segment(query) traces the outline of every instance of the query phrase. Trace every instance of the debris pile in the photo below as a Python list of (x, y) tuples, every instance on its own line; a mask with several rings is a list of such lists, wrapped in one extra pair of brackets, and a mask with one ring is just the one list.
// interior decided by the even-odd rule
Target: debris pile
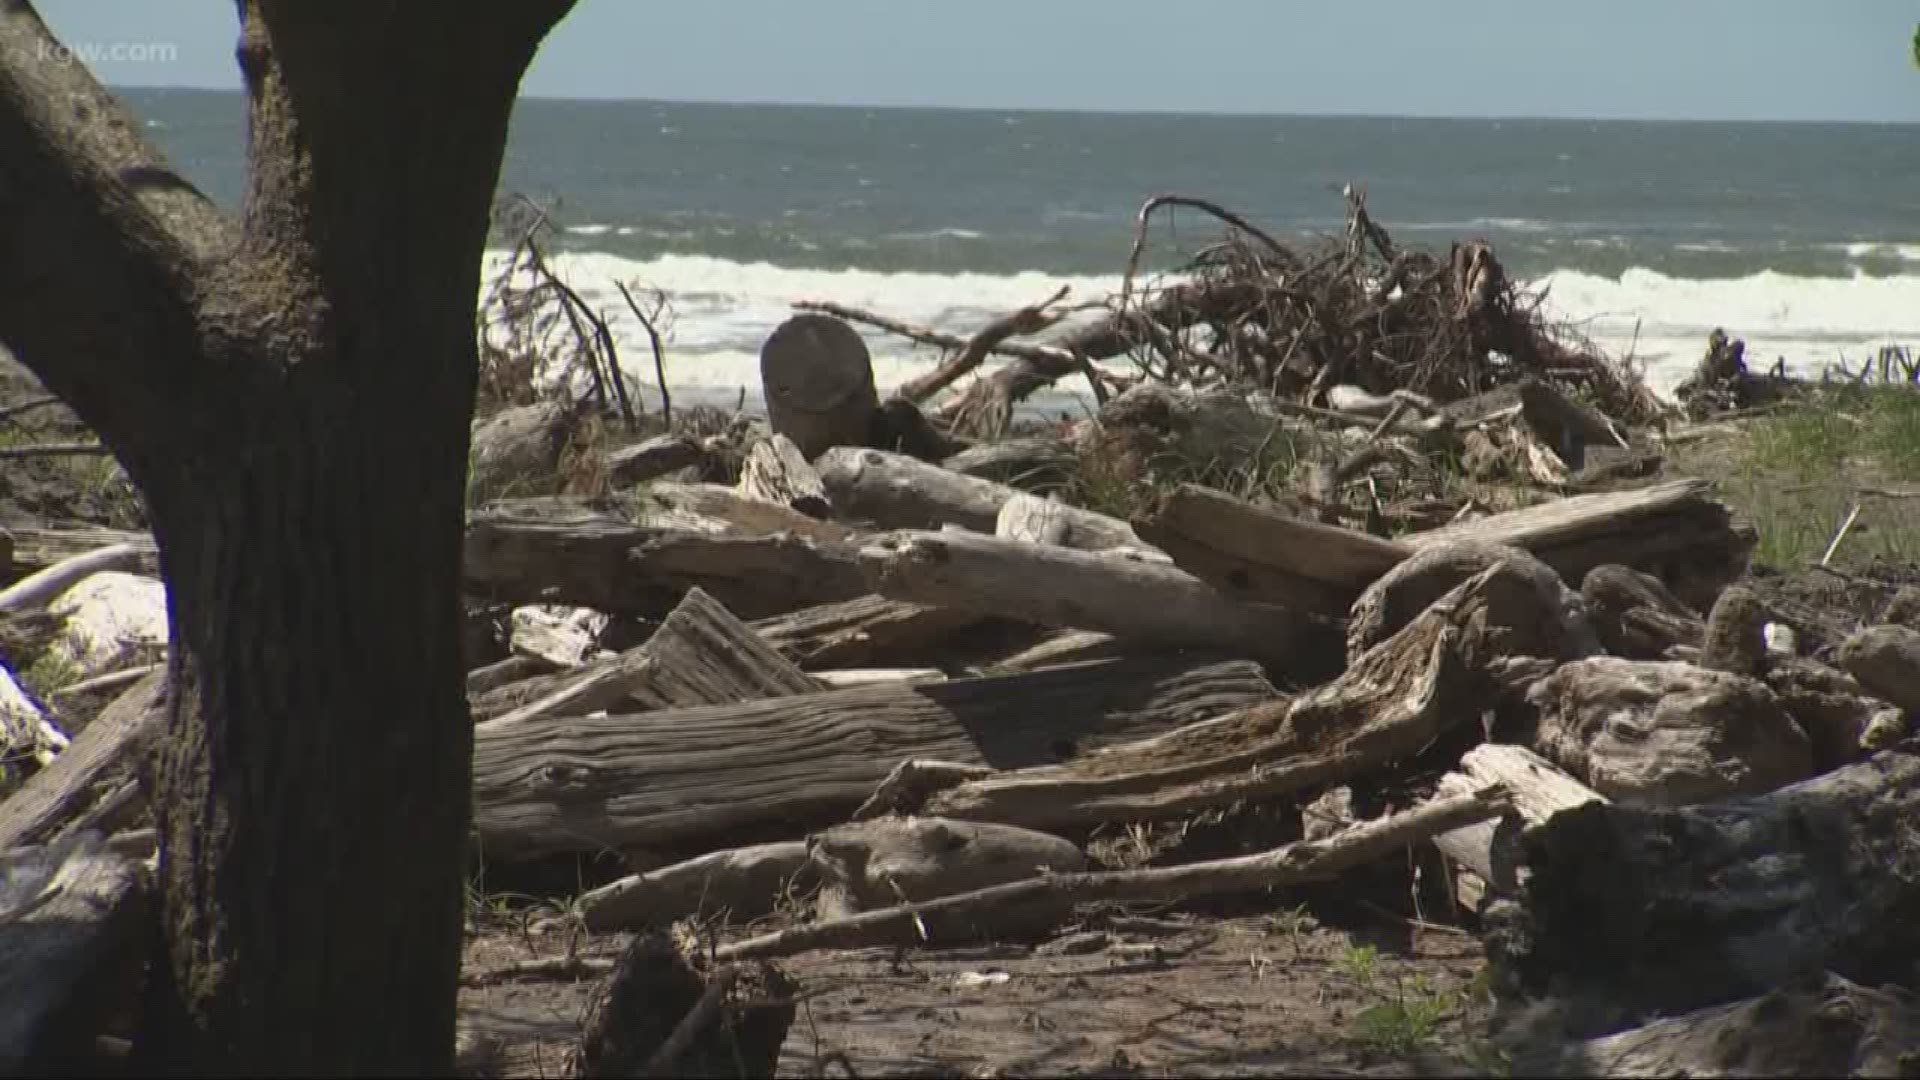
[[(1920, 631), (1894, 620), (1853, 634), (1833, 653), (1801, 654), (1796, 621), (1739, 584), (1755, 537), (1695, 480), (1652, 480), (1663, 408), (1625, 368), (1553, 335), (1483, 242), (1458, 244), (1447, 259), (1397, 248), (1352, 193), (1345, 237), (1298, 252), (1211, 203), (1163, 197), (1144, 207), (1199, 206), (1233, 227), (1176, 282), (1126, 286), (1100, 322), (1057, 333), (1059, 294), (966, 337), (842, 311), (949, 350), (929, 376), (880, 401), (861, 341), (815, 303), (767, 343), (768, 416), (679, 428), (601, 451), (595, 492), (508, 496), (492, 478), (467, 532), (475, 834), (489, 868), (623, 854), (634, 870), (594, 884), (567, 906), (583, 931), (640, 933), (613, 963), (568, 956), (468, 974), (476, 981), (563, 972), (609, 974), (576, 1065), (582, 1075), (722, 1056), (724, 1025), (765, 1069), (795, 1011), (778, 959), (816, 950), (1059, 941), (1098, 951), (1106, 935), (1068, 932), (1091, 911), (1147, 902), (1171, 912), (1353, 874), (1411, 850), (1443, 869), (1450, 920), (1486, 935), (1500, 999), (1527, 1022), (1522, 1053), (1574, 1074), (1632, 1063), (1634, 1075), (1848, 1069), (1917, 1015), (1904, 994), (1863, 988), (1912, 978), (1920, 947), (1910, 914), (1920, 902), (1920, 760), (1908, 738), (1920, 697)], [(152, 726), (160, 673), (147, 673), (89, 724), (10, 721), (8, 738), (42, 763), (0, 806), (0, 849), (112, 833), (116, 851), (142, 849), (132, 750)], [(1285, 822), (1267, 849), (1239, 857), (1118, 857), (1102, 836), (1256, 811)], [(476, 458), (557, 473), (569, 446), (545, 412), (519, 422), (482, 421)], [(1047, 381), (1088, 377), (1103, 402), (1092, 421), (1013, 431), (1011, 404)], [(14, 571), (73, 576), (75, 538), (14, 536)], [(1831, 1001), (1855, 1003), (1819, 1053), (1766, 1031), (1824, 1016)], [(676, 1005), (629, 1021), (635, 987), (659, 984)], [(126, 534), (115, 563), (153, 573), (151, 540)]]

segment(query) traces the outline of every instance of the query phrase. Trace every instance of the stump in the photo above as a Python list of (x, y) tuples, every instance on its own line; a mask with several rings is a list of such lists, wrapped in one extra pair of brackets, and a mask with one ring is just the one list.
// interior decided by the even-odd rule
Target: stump
[[(589, 1004), (580, 1048), (571, 1061), (571, 1075), (581, 1078), (649, 1077), (748, 1078), (774, 1075), (780, 1051), (796, 1011), (792, 999), (794, 983), (770, 963), (749, 964), (704, 971), (669, 936), (655, 932), (635, 936)], [(667, 1047), (684, 1021), (697, 1011), (711, 1014), (693, 1017), (691, 1035), (678, 1047)], [(754, 1008), (736, 1007), (751, 1001)]]
[(761, 375), (769, 423), (775, 433), (788, 436), (809, 461), (833, 446), (865, 445), (879, 407), (868, 350), (863, 340), (848, 324), (830, 316), (807, 313), (794, 316), (775, 329), (761, 349)]

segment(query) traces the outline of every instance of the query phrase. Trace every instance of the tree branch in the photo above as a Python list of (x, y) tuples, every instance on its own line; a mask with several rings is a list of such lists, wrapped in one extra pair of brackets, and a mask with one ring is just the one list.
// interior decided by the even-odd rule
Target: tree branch
[(26, 0), (0, 0), (0, 184), (0, 340), (116, 449), (136, 460), (146, 452), (134, 441), (158, 410), (176, 409), (193, 394), (199, 371), (193, 359), (197, 270), (231, 248), (235, 233), (213, 205), (166, 164), (119, 102), (61, 47)]

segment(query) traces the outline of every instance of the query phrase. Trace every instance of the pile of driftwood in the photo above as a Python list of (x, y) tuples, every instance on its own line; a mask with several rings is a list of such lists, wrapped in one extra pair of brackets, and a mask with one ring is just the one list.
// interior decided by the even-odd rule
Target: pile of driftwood
[[(1068, 372), (1088, 372), (1089, 337), (1014, 345), (1054, 321), (1042, 304), (954, 342), (957, 360), (882, 403), (858, 335), (817, 310), (782, 325), (763, 350), (768, 419), (653, 437), (602, 456), (607, 496), (496, 499), (473, 512), (464, 555), (472, 621), (475, 845), (490, 867), (619, 852), (635, 872), (580, 896), (571, 908), (592, 930), (640, 930), (594, 1006), (579, 1074), (662, 1073), (718, 1053), (769, 1075), (791, 1014), (786, 978), (768, 962), (803, 950), (1044, 937), (1085, 903), (1179, 903), (1324, 879), (1414, 847), (1438, 849), (1463, 909), (1483, 919), (1502, 997), (1525, 1017), (1538, 1068), (1613, 1076), (1887, 1069), (1918, 1014), (1903, 992), (1863, 988), (1910, 980), (1919, 958), (1920, 764), (1906, 740), (1920, 696), (1920, 598), (1901, 597), (1881, 621), (1827, 647), (1739, 583), (1754, 537), (1692, 480), (1622, 486), (1632, 470), (1595, 475), (1596, 459), (1637, 451), (1632, 416), (1596, 408), (1557, 379), (1455, 372), (1411, 340), (1373, 361), (1322, 354), (1304, 375), (1272, 365), (1260, 395), (1169, 370), (1115, 392), (1079, 430), (968, 444), (963, 419)], [(21, 867), (0, 897), (0, 1060), (23, 1060), (38, 1031), (126, 946), (144, 850), (130, 760), (153, 721), (158, 674), (149, 674), (58, 747), (36, 746), (46, 763), (0, 804), (0, 844)], [(1065, 500), (1073, 473), (1114, 454), (1239, 453), (1296, 436), (1324, 452), (1302, 458), (1296, 503), (1186, 483), (1117, 518)], [(1238, 806), (1300, 812), (1299, 839), (1255, 855), (1145, 867), (1102, 865), (1087, 842), (1103, 829), (1173, 822)], [(1498, 513), (1464, 500), (1439, 520), (1369, 502), (1373, 532), (1345, 526), (1376, 465), (1477, 453), (1548, 499)], [(476, 426), (475, 480), (558, 465), (570, 412), (535, 403)], [(1511, 296), (1393, 248), (1355, 213), (1370, 258), (1403, 278), (1382, 295)], [(1213, 258), (1248, 260), (1281, 291), (1304, 264), (1256, 236)], [(51, 534), (13, 538), (16, 570), (73, 565), (74, 540)], [(686, 919), (734, 927), (779, 911), (774, 930), (687, 946), (666, 932)], [(940, 407), (925, 404), (995, 349), (1017, 356)], [(150, 540), (116, 539), (116, 567), (151, 572)], [(1118, 319), (1165, 318), (1164, 294), (1121, 302)], [(1290, 296), (1308, 319), (1358, 300)], [(1387, 811), (1355, 821), (1356, 792)], [(1316, 405), (1298, 398), (1332, 364)]]
[[(997, 352), (1013, 362), (942, 407), (941, 416), (961, 435), (995, 436), (1004, 432), (1012, 405), (1040, 386), (1074, 375), (1085, 376), (1097, 400), (1142, 381), (1183, 388), (1257, 392), (1294, 404), (1340, 406), (1335, 388), (1364, 400), (1404, 391), (1443, 404), (1534, 378), (1576, 390), (1612, 417), (1638, 426), (1667, 412), (1633, 371), (1548, 323), (1539, 312), (1540, 295), (1509, 279), (1486, 241), (1456, 243), (1447, 258), (1398, 246), (1368, 214), (1362, 194), (1348, 187), (1344, 234), (1306, 247), (1285, 244), (1239, 215), (1204, 199), (1164, 194), (1143, 204), (1121, 291), (1102, 306), (1105, 316), (1043, 345), (1007, 343), (1006, 337), (1043, 328), (1067, 314), (1054, 308), (1065, 293), (995, 323), (969, 340), (834, 303), (804, 303), (797, 306), (881, 328), (948, 352), (938, 371), (899, 390), (896, 398), (917, 404)], [(1199, 253), (1178, 271), (1148, 283), (1138, 282), (1151, 219), (1169, 206), (1202, 210), (1232, 227), (1223, 241)], [(1131, 375), (1092, 362), (1131, 360)]]

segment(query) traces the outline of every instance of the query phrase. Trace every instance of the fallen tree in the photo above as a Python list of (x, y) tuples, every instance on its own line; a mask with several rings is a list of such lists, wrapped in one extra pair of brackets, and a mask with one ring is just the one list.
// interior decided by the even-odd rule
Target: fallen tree
[(489, 858), (514, 859), (555, 852), (645, 847), (669, 849), (755, 831), (787, 836), (856, 808), (897, 761), (921, 755), (1018, 769), (1162, 731), (1275, 696), (1256, 666), (1245, 662), (1205, 664), (1162, 658), (1132, 663), (1095, 663), (1030, 673), (919, 685), (885, 684), (724, 705), (615, 716), (548, 718), (477, 731), (473, 766), (476, 831)]

